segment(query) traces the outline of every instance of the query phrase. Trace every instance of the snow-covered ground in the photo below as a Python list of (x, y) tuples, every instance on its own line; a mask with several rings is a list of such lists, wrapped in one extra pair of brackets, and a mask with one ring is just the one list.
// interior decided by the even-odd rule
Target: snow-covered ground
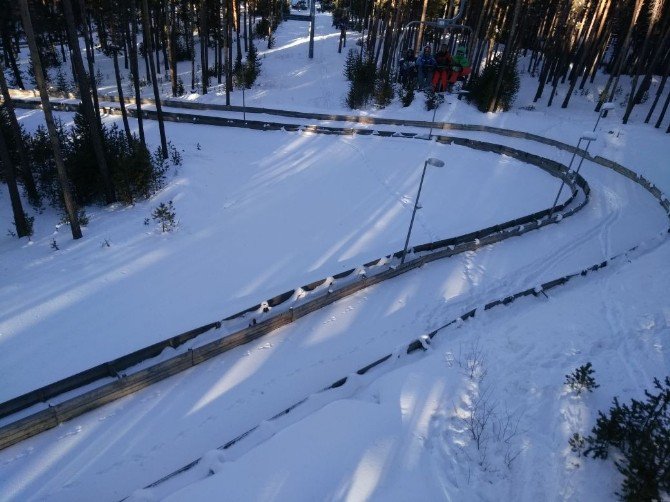
[[(574, 432), (587, 432), (614, 395), (628, 400), (668, 373), (670, 246), (662, 234), (669, 224), (658, 203), (635, 183), (587, 161), (581, 170), (593, 190), (590, 204), (576, 216), (536, 232), (428, 266), (357, 294), (255, 342), (0, 452), (0, 500), (117, 500), (132, 494), (139, 501), (172, 496), (174, 500), (312, 500), (316, 499), (439, 500), (610, 500), (620, 480), (611, 465), (582, 460), (569, 451), (566, 439)], [(0, 237), (0, 401), (193, 327), (222, 318), (276, 294), (347, 269), (402, 248), (424, 159), (433, 156), (447, 161), (446, 169), (429, 169), (411, 244), (457, 235), (551, 206), (558, 183), (542, 171), (513, 159), (425, 141), (396, 138), (319, 136), (307, 133), (268, 132), (166, 123), (169, 139), (183, 152), (185, 164), (172, 174), (166, 190), (132, 207), (87, 208), (91, 222), (80, 241), (73, 241), (50, 209), (36, 216), (33, 240)], [(314, 61), (307, 58), (307, 24), (290, 21), (279, 26), (276, 48), (264, 53), (261, 82), (245, 95), (247, 105), (350, 114), (343, 104), (346, 87), (341, 68), (347, 51), (337, 55), (337, 36), (325, 14), (319, 17)], [(520, 109), (530, 104), (534, 85), (526, 78), (515, 109), (505, 114), (482, 114), (452, 96), (438, 111), (437, 120), (482, 124), (528, 131), (572, 144), (596, 122), (592, 101), (599, 88), (573, 98), (570, 108)], [(623, 163), (670, 193), (669, 136), (642, 122), (645, 106), (623, 127), (618, 109), (600, 122), (591, 152)], [(401, 357), (326, 393), (321, 389), (470, 309), (619, 254), (642, 241), (642, 249), (602, 270), (548, 294), (478, 314), (477, 318), (439, 332), (428, 352)], [(464, 417), (481, 395), (500, 421), (517, 424), (505, 438), (491, 431), (478, 450), (467, 432)], [(546, 145), (483, 133), (450, 133), (509, 145), (567, 163), (571, 155)], [(577, 398), (563, 386), (564, 375), (590, 360), (601, 388)], [(166, 235), (142, 224), (156, 204), (173, 200), (180, 223), (177, 231)], [(407, 109), (395, 104), (369, 115), (430, 120), (420, 98)], [(151, 489), (136, 491), (203, 455), (204, 459), (191, 470)], [(0, 219), (11, 227), (8, 193), (0, 191)], [(39, 111), (22, 111), (20, 120), (31, 130), (41, 121)], [(213, 450), (257, 425), (255, 432), (225, 451)], [(269, 419), (305, 397), (308, 401), (280, 419)], [(222, 94), (186, 98), (206, 102), (223, 102)], [(146, 121), (148, 138), (157, 145), (157, 125)], [(241, 104), (241, 92), (235, 91), (232, 104)]]

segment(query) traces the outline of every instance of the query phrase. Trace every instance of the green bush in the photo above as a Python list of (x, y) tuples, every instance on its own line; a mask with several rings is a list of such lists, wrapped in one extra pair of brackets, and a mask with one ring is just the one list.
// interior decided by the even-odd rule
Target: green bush
[(425, 93), (425, 109), (428, 111), (433, 110), (439, 107), (443, 103), (445, 99), (443, 94), (435, 92), (431, 86)]
[(377, 79), (375, 86), (375, 102), (378, 107), (383, 108), (387, 106), (392, 102), (394, 95), (394, 90), (393, 85), (391, 81), (388, 77), (381, 77)]
[(577, 395), (586, 390), (591, 392), (600, 385), (596, 384), (595, 378), (591, 375), (596, 372), (592, 368), (592, 364), (589, 362), (572, 371), (574, 372), (566, 376), (565, 384), (569, 386)]
[(631, 400), (631, 404), (621, 404), (615, 396), (608, 415), (600, 412), (591, 436), (585, 438), (587, 446), (583, 455), (606, 460), (613, 450), (617, 453), (613, 455), (615, 466), (624, 478), (621, 490), (617, 494), (624, 501), (639, 501), (666, 500), (670, 497), (670, 378), (666, 377), (664, 382), (654, 379), (654, 387), (657, 393), (645, 391), (646, 401)]
[[(131, 203), (140, 198), (146, 198), (162, 188), (168, 167), (167, 163), (152, 156), (136, 137), (129, 142), (124, 132), (115, 124), (110, 127), (102, 127), (105, 156), (113, 185), (120, 202)], [(67, 131), (59, 121), (57, 127), (66, 170), (75, 201), (80, 206), (96, 203), (104, 203), (105, 193), (103, 182), (92, 146), (91, 128), (85, 116), (78, 111), (74, 117), (74, 127)], [(28, 140), (32, 166), (40, 195), (54, 207), (64, 207), (60, 185), (54, 160), (51, 142), (46, 130), (39, 126), (35, 133)]]
[(350, 108), (355, 109), (362, 108), (368, 104), (374, 96), (377, 85), (377, 69), (373, 58), (368, 55), (362, 57), (355, 51), (351, 49), (348, 54), (345, 64), (345, 75), (350, 81), (350, 87), (346, 99), (346, 103)]
[[(472, 78), (467, 89), (470, 93), (465, 97), (469, 102), (474, 102), (478, 109), (483, 112), (487, 112), (492, 101), (495, 88), (502, 65), (502, 57), (496, 56), (484, 69), (480, 75)], [(515, 99), (519, 89), (520, 81), (517, 69), (517, 56), (514, 56), (505, 68), (497, 102), (495, 111), (508, 111), (511, 107)]]
[(399, 91), (399, 97), (403, 107), (409, 107), (413, 101), (415, 97), (416, 83), (415, 79), (406, 79), (402, 84)]
[(261, 62), (258, 56), (258, 53), (253, 41), (250, 40), (246, 61), (236, 60), (233, 69), (233, 75), (236, 87), (241, 88), (250, 89), (257, 79), (261, 72)]
[(164, 233), (173, 231), (176, 227), (178, 223), (176, 219), (176, 212), (172, 201), (171, 200), (167, 202), (169, 204), (161, 203), (152, 211), (152, 219), (160, 224), (162, 233)]

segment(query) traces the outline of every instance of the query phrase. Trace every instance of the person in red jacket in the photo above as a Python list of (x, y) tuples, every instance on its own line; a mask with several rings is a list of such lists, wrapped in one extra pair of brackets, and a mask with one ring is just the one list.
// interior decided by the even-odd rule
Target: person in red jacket
[(433, 75), (432, 85), (435, 92), (443, 92), (447, 90), (448, 80), (448, 75), (451, 69), (453, 63), (451, 55), (447, 49), (446, 45), (442, 45), (437, 53), (435, 57), (436, 63), (436, 68)]

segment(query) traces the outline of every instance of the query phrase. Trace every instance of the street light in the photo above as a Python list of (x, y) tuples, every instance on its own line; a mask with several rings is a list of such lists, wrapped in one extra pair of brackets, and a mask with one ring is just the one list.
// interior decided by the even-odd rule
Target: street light
[[(568, 174), (572, 166), (578, 150), (581, 144), (582, 140), (586, 140), (587, 144), (585, 149), (585, 153), (588, 153), (588, 149), (591, 142), (597, 140), (597, 135), (592, 132), (586, 131), (581, 135), (577, 145), (576, 149), (573, 153), (572, 157), (568, 166)], [(562, 182), (549, 214), (549, 219), (551, 219), (565, 183), (565, 179), (562, 179)], [(584, 159), (584, 156), (582, 156), (578, 167), (576, 171), (575, 170), (575, 175), (578, 174)]]
[[(431, 140), (432, 138), (432, 130), (435, 125), (435, 120), (436, 112), (439, 107), (445, 100), (444, 96), (441, 94), (436, 92), (434, 93), (435, 99), (435, 106), (433, 110), (432, 122), (431, 123), (428, 139)], [(435, 160), (437, 159), (432, 159)]]
[(615, 109), (615, 104), (611, 102), (607, 102), (602, 105), (598, 118), (593, 129), (594, 133), (600, 120), (608, 111)]
[(415, 217), (416, 212), (419, 207), (419, 200), (425, 176), (426, 170), (428, 165), (436, 167), (442, 167), (446, 164), (443, 161), (435, 158), (428, 158), (424, 163), (422, 174), (417, 194), (409, 227), (401, 258), (401, 266), (404, 262), (406, 257), (408, 245)]

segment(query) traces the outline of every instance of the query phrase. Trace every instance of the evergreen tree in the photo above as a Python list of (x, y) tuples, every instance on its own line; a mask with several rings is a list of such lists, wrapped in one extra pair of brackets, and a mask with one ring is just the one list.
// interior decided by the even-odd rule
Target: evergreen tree
[(607, 459), (612, 448), (619, 452), (614, 463), (624, 479), (619, 496), (625, 501), (643, 501), (662, 500), (670, 496), (670, 376), (662, 382), (654, 378), (654, 387), (658, 393), (645, 391), (646, 401), (640, 401), (633, 399), (630, 404), (622, 404), (615, 398), (607, 416), (599, 411), (599, 417), (590, 437), (585, 438), (588, 445), (583, 454), (596, 458)]
[[(497, 56), (489, 63), (479, 76), (473, 78), (468, 86), (469, 94), (465, 97), (469, 101), (474, 102), (478, 109), (483, 112), (487, 112), (495, 97), (496, 86), (502, 66), (502, 57)], [(520, 83), (517, 67), (517, 57), (513, 56), (510, 64), (504, 66), (502, 78), (499, 91), (496, 102), (496, 109), (492, 111), (508, 111), (511, 107), (515, 99), (519, 89)]]

